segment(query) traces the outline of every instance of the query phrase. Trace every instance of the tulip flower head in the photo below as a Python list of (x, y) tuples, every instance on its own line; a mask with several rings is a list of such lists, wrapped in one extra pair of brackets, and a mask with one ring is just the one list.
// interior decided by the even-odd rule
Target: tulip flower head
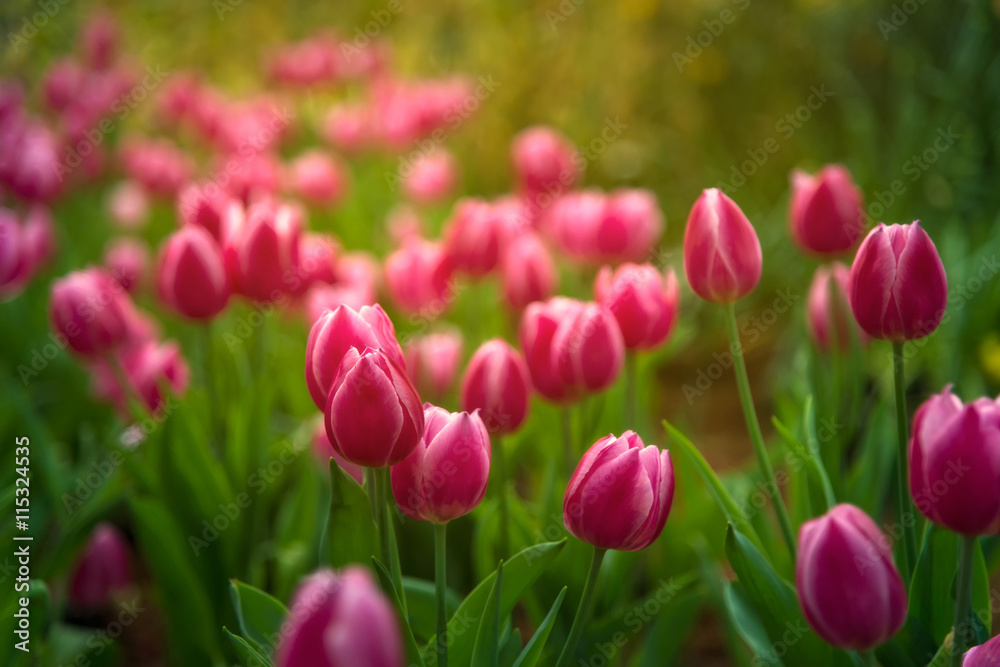
[(528, 368), (521, 354), (502, 339), (496, 338), (484, 343), (475, 353), (469, 362), (462, 382), (461, 397), (462, 409), (471, 413), (477, 411), (491, 434), (504, 435), (515, 432), (525, 420), (529, 411), (531, 384)]
[(245, 223), (224, 236), (224, 256), (234, 291), (251, 299), (261, 301), (275, 301), (291, 292), (297, 276), (296, 269), (299, 264), (300, 236), (302, 225), (301, 210), (289, 205), (279, 205), (269, 201), (263, 201), (251, 206), (247, 211)]
[(438, 243), (412, 237), (386, 259), (384, 267), (385, 284), (395, 304), (408, 313), (431, 319), (441, 314), (450, 305), (453, 286), (452, 278), (454, 269), (453, 257)]
[(54, 330), (65, 337), (70, 348), (80, 355), (86, 357), (99, 356), (111, 350), (125, 339), (127, 333), (123, 300), (127, 298), (121, 286), (102, 269), (91, 268), (72, 273), (56, 281), (52, 288), (50, 300), (50, 318)]
[(531, 377), (532, 384), (543, 397), (552, 402), (561, 403), (571, 400), (570, 390), (558, 372), (553, 353), (553, 339), (560, 324), (564, 319), (568, 319), (583, 305), (578, 301), (564, 297), (555, 297), (545, 302), (536, 302), (529, 305), (525, 310), (522, 316), (519, 329), (519, 340)]
[(594, 290), (598, 302), (612, 313), (620, 328), (626, 349), (650, 349), (661, 345), (672, 332), (677, 320), (680, 296), (676, 274), (671, 270), (663, 274), (650, 265), (623, 264), (613, 271), (607, 266), (603, 267), (596, 278)]
[(561, 321), (553, 336), (551, 353), (553, 366), (560, 380), (573, 396), (580, 396), (604, 390), (611, 386), (620, 374), (624, 361), (624, 342), (621, 331), (612, 313), (606, 308), (593, 302), (582, 304)]
[(797, 170), (792, 173), (792, 194), (790, 202), (789, 221), (794, 240), (806, 251), (820, 255), (838, 255), (848, 251), (855, 245), (865, 229), (860, 191), (854, 183), (847, 169), (839, 165), (829, 165), (813, 176)]
[(85, 548), (70, 577), (68, 596), (73, 605), (81, 608), (92, 609), (100, 608), (109, 602), (112, 593), (128, 587), (132, 581), (128, 542), (116, 527), (108, 523), (100, 523), (95, 527)]
[(694, 292), (707, 301), (723, 305), (735, 302), (753, 291), (760, 280), (762, 269), (762, 256), (759, 240), (753, 227), (736, 203), (720, 190), (713, 188), (704, 191), (691, 210), (687, 223), (684, 240), (684, 266), (687, 279)]
[(870, 338), (859, 326), (850, 310), (847, 300), (847, 288), (849, 280), (849, 270), (841, 262), (835, 262), (830, 265), (817, 267), (807, 298), (806, 323), (811, 337), (821, 351), (828, 351), (835, 342), (839, 351), (845, 352), (850, 349), (852, 336), (856, 336), (862, 344), (867, 344)]
[(517, 311), (523, 310), (530, 303), (547, 299), (551, 296), (556, 286), (558, 276), (553, 259), (538, 235), (530, 231), (525, 231), (506, 243), (502, 255), (500, 270), (504, 296), (508, 306)]
[(447, 330), (410, 338), (405, 351), (407, 373), (422, 397), (439, 401), (445, 398), (453, 386), (463, 354), (463, 339), (459, 330)]
[(993, 667), (1000, 664), (1000, 635), (991, 639), (982, 645), (974, 647), (965, 653), (961, 667)]
[(229, 300), (231, 289), (222, 251), (208, 231), (198, 226), (188, 225), (175, 232), (165, 243), (161, 251), (157, 269), (157, 286), (159, 296), (167, 305), (188, 318), (202, 320), (213, 318), (225, 308)]

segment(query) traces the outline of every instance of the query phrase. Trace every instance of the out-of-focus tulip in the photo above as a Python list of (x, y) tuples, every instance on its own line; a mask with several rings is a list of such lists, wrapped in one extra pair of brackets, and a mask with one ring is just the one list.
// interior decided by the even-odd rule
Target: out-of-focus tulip
[(194, 225), (202, 227), (210, 233), (217, 242), (223, 243), (223, 232), (228, 216), (237, 215), (240, 204), (228, 192), (212, 181), (202, 183), (193, 183), (184, 187), (178, 195), (177, 204), (178, 219), (182, 225)]
[(671, 269), (663, 275), (652, 265), (623, 264), (613, 271), (607, 266), (603, 267), (596, 278), (594, 290), (596, 299), (613, 314), (620, 328), (626, 349), (650, 349), (660, 345), (669, 337), (677, 320), (680, 296), (676, 274)]
[(560, 321), (552, 340), (552, 363), (560, 379), (572, 395), (576, 397), (606, 389), (614, 383), (621, 371), (624, 361), (624, 342), (618, 324), (608, 309), (596, 303), (584, 303)]
[(670, 511), (674, 492), (674, 474), (669, 452), (653, 446), (645, 446), (641, 438), (632, 431), (627, 431), (620, 437), (609, 435), (597, 441), (584, 455), (570, 479), (564, 498), (564, 522), (569, 532), (579, 539), (598, 548), (625, 551), (637, 551), (645, 548), (655, 541), (662, 531)]
[(955, 532), (966, 535), (992, 535), (1000, 532), (1000, 405), (984, 397), (965, 405), (946, 387), (942, 393), (931, 397), (918, 410), (914, 419), (913, 432), (909, 448), (910, 472), (910, 490), (917, 508), (930, 520)]
[(359, 485), (363, 485), (363, 467), (350, 462), (345, 459), (332, 447), (326, 433), (326, 429), (324, 424), (321, 420), (314, 431), (313, 440), (314, 451), (323, 464), (327, 464), (329, 459), (333, 458), (339, 466), (353, 478)]
[(211, 235), (203, 228), (187, 224), (168, 238), (161, 250), (157, 268), (157, 287), (160, 298), (173, 309), (185, 316), (194, 319), (210, 319), (226, 308), (231, 292), (231, 288), (226, 270), (222, 251)]
[(505, 299), (512, 309), (521, 310), (531, 302), (545, 300), (551, 296), (556, 286), (557, 278), (556, 268), (550, 254), (536, 233), (528, 231), (518, 235), (506, 244), (502, 254), (500, 269)]
[(903, 582), (893, 562), (889, 543), (869, 516), (853, 505), (839, 504), (819, 518), (807, 522), (800, 528), (796, 572), (796, 582), (801, 605), (809, 623), (818, 634), (835, 647), (863, 651), (872, 649), (891, 638), (902, 626), (906, 620), (907, 598)]
[(900, 342), (922, 338), (932, 333), (942, 320), (947, 302), (947, 279), (941, 259), (931, 239), (917, 221), (911, 224), (887, 226), (881, 223), (867, 235), (858, 251), (851, 268), (847, 291), (851, 309), (860, 327), (874, 338)]
[(129, 230), (141, 227), (148, 221), (149, 210), (149, 199), (143, 187), (134, 181), (123, 181), (115, 186), (109, 193), (106, 205), (111, 219), (119, 228)]
[(80, 39), (80, 43), (85, 61), (90, 68), (97, 70), (105, 69), (111, 66), (116, 58), (119, 38), (118, 33), (118, 26), (114, 16), (107, 12), (100, 12), (93, 15), (84, 27)]
[(129, 143), (122, 150), (121, 156), (125, 170), (130, 178), (142, 184), (146, 191), (152, 194), (173, 198), (189, 179), (193, 168), (189, 159), (179, 148), (164, 140), (146, 140)]
[(549, 127), (535, 126), (524, 130), (515, 137), (511, 146), (511, 157), (519, 189), (530, 196), (547, 191), (560, 193), (570, 190), (580, 178), (585, 161), (577, 158), (577, 152), (572, 143), (557, 131)]
[(625, 261), (640, 262), (647, 260), (663, 229), (663, 219), (655, 196), (651, 191), (643, 189), (622, 189), (610, 193), (600, 227), (595, 232), (594, 244), (597, 251), (594, 259), (598, 261)]
[(412, 314), (419, 314), (430, 319), (442, 314), (450, 304), (454, 266), (453, 259), (440, 244), (420, 239), (411, 239), (389, 256), (385, 262), (384, 275), (387, 289), (394, 302), (403, 310)]
[(305, 200), (318, 205), (331, 206), (342, 200), (348, 188), (350, 179), (346, 167), (328, 154), (319, 150), (312, 150), (301, 155), (290, 163), (287, 176), (290, 189)]
[(364, 146), (369, 140), (369, 129), (366, 117), (368, 109), (361, 105), (349, 105), (344, 104), (333, 107), (325, 118), (323, 125), (323, 134), (325, 139), (345, 152), (354, 152)]
[(31, 275), (33, 268), (30, 253), (23, 228), (19, 222), (15, 213), (8, 209), (0, 208), (0, 297), (7, 299), (17, 296), (23, 289)]
[(762, 256), (759, 240), (753, 227), (736, 203), (720, 190), (713, 188), (704, 191), (691, 210), (687, 223), (684, 240), (684, 267), (688, 282), (696, 294), (707, 301), (723, 305), (735, 302), (753, 291), (760, 280), (762, 269)]
[(121, 237), (112, 240), (105, 249), (104, 256), (104, 266), (113, 278), (128, 292), (137, 291), (145, 281), (149, 264), (149, 249), (143, 241), (128, 237)]
[(166, 397), (160, 386), (166, 386), (172, 394), (180, 396), (186, 392), (189, 382), (189, 368), (177, 344), (171, 340), (161, 344), (153, 339), (119, 353), (119, 362), (124, 372), (124, 378), (130, 383), (131, 388), (122, 387), (116, 374), (104, 360), (97, 361), (92, 369), (94, 374), (94, 391), (98, 397), (115, 405), (125, 417), (129, 417), (127, 397), (134, 392), (148, 411), (155, 412), (163, 405)]
[[(847, 302), (847, 287), (849, 279), (849, 269), (840, 262), (834, 262), (830, 266), (818, 266), (808, 293), (807, 308), (807, 322), (809, 333), (820, 350), (825, 351), (829, 350), (832, 344), (831, 331), (835, 337), (838, 350), (845, 351), (850, 349), (852, 335), (857, 337), (863, 345), (870, 341), (868, 336), (857, 324)], [(831, 290), (835, 290), (836, 296), (835, 301), (831, 301)]]
[(339, 247), (335, 239), (328, 235), (313, 233), (305, 233), (301, 239), (298, 272), (298, 277), (304, 289), (307, 289), (316, 283), (334, 284), (338, 281), (336, 264)]
[(68, 593), (70, 602), (77, 607), (88, 609), (101, 608), (109, 602), (113, 593), (129, 587), (132, 582), (129, 549), (127, 541), (115, 526), (107, 522), (96, 525), (70, 577)]
[(382, 350), (388, 358), (401, 367), (405, 368), (404, 356), (396, 337), (392, 322), (380, 306), (376, 305), (372, 307), (365, 306), (356, 311), (347, 306), (341, 306), (321, 316), (312, 327), (307, 344), (305, 370), (307, 385), (314, 402), (321, 410), (326, 408), (329, 389), (335, 380), (344, 356), (351, 348), (359, 352), (369, 348)]
[[(245, 205), (249, 205), (267, 197), (274, 196), (279, 190), (281, 179), (281, 170), (280, 163), (276, 157), (268, 152), (259, 151), (248, 155), (237, 153), (220, 157), (218, 169), (220, 173), (226, 172), (229, 177), (227, 188), (231, 195)], [(231, 166), (235, 166), (235, 171), (228, 170)]]
[(366, 569), (351, 565), (338, 573), (328, 569), (318, 570), (303, 581), (294, 594), (282, 639), (274, 651), (276, 667), (348, 667), (364, 665), (368, 667), (403, 667), (404, 657), (398, 622), (392, 605), (383, 595)]
[(59, 112), (64, 110), (76, 100), (85, 82), (86, 76), (86, 71), (80, 63), (71, 58), (63, 58), (52, 63), (46, 71), (42, 85), (45, 103), (51, 110)]
[(403, 178), (403, 192), (408, 199), (420, 203), (432, 203), (440, 201), (446, 198), (452, 193), (456, 186), (458, 178), (458, 166), (451, 153), (443, 149), (438, 149), (428, 154), (422, 155), (415, 161)]
[(390, 470), (393, 495), (402, 512), (410, 518), (441, 524), (466, 515), (477, 507), (485, 495), (489, 476), (491, 457), (491, 445), (487, 429), (478, 414), (464, 412), (454, 413), (426, 403), (424, 409), (425, 430), (422, 438), (413, 453)]
[(362, 307), (375, 305), (375, 296), (360, 286), (349, 284), (340, 284), (334, 285), (318, 284), (311, 287), (304, 296), (304, 303), (306, 323), (311, 327), (329, 311), (333, 310), (342, 305), (359, 311)]
[(432, 400), (436, 402), (444, 399), (453, 386), (461, 360), (464, 348), (462, 334), (457, 329), (432, 333), (412, 338), (408, 341), (405, 352), (406, 366), (407, 373), (422, 398)]
[(563, 297), (555, 297), (545, 302), (536, 302), (529, 304), (522, 315), (519, 331), (519, 339), (534, 388), (546, 399), (553, 402), (563, 402), (572, 398), (570, 389), (559, 374), (553, 349), (553, 340), (560, 323), (565, 320), (573, 319), (582, 305), (579, 301)]
[(285, 45), (273, 58), (269, 66), (270, 75), (276, 82), (287, 85), (307, 87), (326, 82), (334, 81), (338, 75), (338, 53), (334, 41), (325, 35), (319, 35), (297, 43)]
[(982, 645), (974, 647), (965, 653), (961, 667), (993, 667), (1000, 664), (1000, 635), (991, 639)]
[(300, 211), (293, 206), (265, 201), (251, 206), (247, 211), (245, 222), (230, 233), (224, 235), (224, 253), (227, 269), (235, 292), (257, 301), (275, 301), (292, 291), (297, 279), (296, 268), (299, 264), (300, 238), (302, 224)]
[(791, 174), (792, 192), (789, 211), (789, 220), (793, 238), (806, 251), (822, 255), (838, 255), (850, 250), (856, 243), (864, 231), (865, 224), (862, 215), (862, 196), (847, 169), (839, 165), (828, 165), (814, 176), (797, 170)]
[(332, 446), (347, 460), (366, 467), (379, 468), (395, 465), (411, 454), (420, 442), (424, 427), (423, 412), (418, 394), (403, 369), (381, 350), (368, 348), (360, 352), (352, 347), (344, 354), (337, 376), (329, 391), (324, 413), (326, 430)]
[(490, 272), (497, 266), (503, 241), (503, 235), (489, 203), (479, 199), (466, 199), (457, 203), (453, 214), (445, 231), (445, 248), (457, 269), (475, 277), (480, 277)]
[(478, 411), (488, 431), (494, 435), (506, 435), (514, 432), (522, 425), (529, 411), (531, 386), (529, 371), (522, 355), (502, 339), (498, 338), (486, 342), (477, 350), (469, 362), (462, 381), (461, 394), (462, 409), (470, 413)]
[(16, 195), (25, 201), (47, 203), (53, 200), (60, 192), (67, 175), (78, 163), (61, 163), (61, 144), (55, 133), (43, 124), (35, 122), (29, 122), (24, 124), (16, 134), (12, 144), (3, 146), (4, 156), (0, 156), (0, 161), (4, 162), (2, 177), (7, 187)]
[(36, 270), (46, 264), (52, 257), (55, 250), (56, 240), (55, 229), (49, 209), (45, 206), (36, 204), (29, 209), (24, 219), (24, 237), (26, 249), (30, 256), (33, 267)]
[(86, 357), (98, 356), (109, 351), (124, 340), (127, 332), (125, 317), (121, 301), (127, 299), (121, 286), (102, 269), (91, 268), (71, 273), (55, 282), (52, 288), (49, 307), (52, 326), (56, 333), (65, 336), (68, 345), (77, 353)]
[(405, 204), (396, 207), (390, 211), (386, 221), (386, 226), (389, 238), (396, 246), (402, 246), (412, 240), (418, 240), (424, 235), (424, 223), (419, 213), (413, 206)]

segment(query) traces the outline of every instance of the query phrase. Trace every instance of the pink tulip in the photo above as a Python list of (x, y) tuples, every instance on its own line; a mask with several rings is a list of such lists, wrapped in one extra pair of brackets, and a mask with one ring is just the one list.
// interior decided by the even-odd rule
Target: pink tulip
[(420, 240), (424, 235), (424, 222), (419, 213), (412, 205), (404, 204), (392, 209), (387, 216), (386, 227), (391, 242), (398, 246), (402, 246), (412, 240)]
[(91, 69), (100, 70), (110, 67), (116, 58), (119, 40), (118, 25), (113, 15), (107, 12), (100, 12), (93, 15), (86, 24), (81, 35), (80, 41), (85, 62)]
[(164, 140), (133, 141), (122, 149), (121, 156), (126, 174), (132, 179), (142, 184), (146, 191), (153, 194), (172, 198), (190, 179), (192, 168), (189, 158), (174, 145)]
[(485, 496), (490, 471), (491, 447), (489, 435), (483, 422), (477, 413), (452, 413), (428, 403), (424, 405), (425, 432), (414, 452), (390, 470), (393, 495), (398, 506), (405, 515), (416, 520), (442, 524), (465, 515), (475, 509)]
[(518, 189), (532, 197), (543, 192), (564, 192), (572, 188), (580, 178), (586, 161), (581, 159), (570, 141), (554, 129), (543, 126), (536, 126), (524, 130), (517, 135), (511, 145), (511, 157), (518, 185)]
[(304, 153), (291, 162), (288, 169), (288, 178), (290, 189), (304, 199), (313, 204), (325, 206), (335, 205), (343, 199), (349, 186), (350, 178), (346, 166), (323, 151), (313, 150)]
[(609, 435), (599, 440), (585, 453), (569, 481), (563, 504), (564, 522), (568, 531), (577, 538), (598, 548), (625, 551), (636, 551), (646, 548), (658, 538), (663, 529), (671, 508), (674, 491), (674, 474), (669, 452), (653, 446), (646, 447), (640, 437), (632, 431), (627, 431), (620, 437)]
[(91, 268), (71, 273), (55, 282), (52, 288), (49, 307), (52, 326), (56, 333), (65, 337), (68, 344), (75, 352), (84, 357), (99, 356), (111, 350), (125, 339), (127, 331), (122, 301), (128, 299), (121, 286), (102, 269)]
[(453, 215), (445, 227), (445, 248), (457, 269), (475, 277), (482, 277), (496, 268), (499, 260), (500, 250), (504, 240), (503, 231), (498, 225), (491, 206), (488, 202), (478, 199), (465, 199), (456, 203)]
[(44, 265), (50, 261), (55, 251), (56, 241), (56, 233), (50, 210), (44, 205), (36, 204), (29, 209), (24, 220), (24, 233), (26, 247), (35, 270)]
[(21, 124), (10, 140), (10, 145), (0, 145), (5, 155), (0, 155), (0, 162), (4, 163), (0, 171), (5, 185), (18, 197), (29, 202), (49, 203), (61, 192), (66, 174), (72, 170), (68, 164), (64, 164), (60, 142), (54, 132), (44, 125), (36, 122), (26, 122)]
[(297, 273), (303, 287), (302, 291), (317, 283), (333, 284), (338, 282), (337, 271), (337, 257), (340, 247), (332, 236), (315, 233), (305, 233), (301, 239), (299, 264)]
[(861, 328), (874, 338), (899, 342), (922, 338), (932, 333), (941, 323), (948, 299), (946, 275), (941, 260), (931, 239), (917, 221), (911, 224), (887, 226), (881, 223), (868, 234), (858, 251), (851, 268), (848, 286), (848, 298), (852, 312)]
[(352, 153), (363, 147), (369, 140), (369, 129), (366, 117), (368, 109), (361, 105), (352, 105), (342, 104), (332, 108), (324, 120), (322, 132), (325, 139), (345, 152)]
[(528, 231), (517, 236), (506, 244), (501, 256), (500, 271), (505, 299), (510, 307), (519, 311), (532, 302), (545, 300), (551, 296), (556, 286), (557, 280), (556, 268), (550, 254), (536, 233)]
[(423, 398), (441, 401), (446, 397), (453, 386), (463, 354), (463, 337), (456, 329), (428, 334), (411, 338), (406, 347), (405, 354), (407, 374)]
[(14, 212), (0, 207), (0, 298), (7, 299), (12, 298), (21, 293), (31, 276), (33, 270), (32, 259), (25, 233)]
[(216, 183), (211, 181), (200, 184), (192, 183), (184, 187), (178, 195), (177, 204), (178, 221), (183, 225), (193, 225), (201, 227), (208, 231), (217, 242), (223, 243), (223, 231), (227, 225), (227, 218), (240, 215), (241, 204)]
[(902, 627), (906, 619), (907, 599), (903, 582), (893, 562), (889, 543), (868, 515), (853, 505), (839, 504), (822, 516), (803, 524), (799, 533), (799, 549), (796, 566), (796, 583), (802, 608), (809, 623), (822, 638), (837, 648), (865, 651), (884, 643)]
[(411, 239), (387, 258), (385, 262), (385, 280), (388, 291), (396, 305), (408, 313), (432, 319), (443, 313), (450, 306), (453, 288), (452, 279), (454, 268), (453, 259), (440, 244), (420, 239)]
[(213, 318), (226, 307), (231, 293), (231, 288), (222, 251), (211, 235), (201, 227), (189, 225), (177, 231), (168, 238), (161, 250), (157, 268), (157, 287), (159, 296), (167, 305), (188, 318), (201, 320)]
[(430, 153), (422, 155), (415, 161), (404, 176), (403, 185), (403, 191), (405, 196), (412, 201), (420, 203), (435, 203), (447, 198), (455, 189), (458, 179), (458, 165), (451, 153), (444, 149), (437, 149)]
[(278, 192), (281, 181), (281, 165), (277, 158), (268, 152), (257, 151), (249, 154), (237, 152), (219, 157), (216, 173), (220, 175), (219, 181), (229, 180), (225, 187), (231, 195), (246, 206), (274, 195)]
[(167, 388), (170, 393), (179, 396), (185, 393), (189, 383), (189, 368), (177, 344), (171, 341), (161, 344), (153, 340), (149, 340), (130, 349), (124, 349), (118, 353), (118, 362), (124, 372), (124, 378), (131, 387), (122, 387), (116, 374), (106, 361), (100, 359), (92, 366), (95, 393), (97, 397), (114, 405), (125, 419), (131, 417), (128, 408), (128, 395), (137, 396), (148, 411), (154, 413), (162, 407), (167, 400), (162, 387)]
[(275, 667), (402, 667), (405, 663), (398, 621), (392, 605), (383, 595), (367, 570), (358, 566), (351, 566), (337, 572), (327, 569), (318, 570), (303, 581), (295, 592), (279, 643), (275, 650)]
[(505, 435), (515, 432), (523, 423), (527, 416), (530, 404), (531, 382), (528, 368), (522, 355), (505, 341), (498, 337), (484, 343), (475, 353), (469, 362), (462, 381), (461, 394), (462, 409), (471, 414), (477, 410), (491, 435)]
[(1000, 664), (1000, 636), (996, 636), (983, 644), (972, 648), (964, 655), (962, 667), (993, 667)]
[(688, 282), (696, 294), (707, 301), (723, 305), (735, 302), (752, 292), (760, 280), (762, 269), (762, 258), (760, 244), (754, 228), (735, 202), (717, 188), (704, 190), (690, 212), (684, 238), (684, 267)]
[(265, 201), (251, 206), (247, 211), (245, 222), (228, 233), (224, 233), (224, 254), (228, 273), (235, 292), (257, 301), (276, 301), (291, 292), (296, 282), (296, 268), (299, 264), (300, 236), (302, 224), (301, 212), (293, 206)]
[(334, 41), (323, 34), (294, 44), (285, 45), (273, 58), (269, 67), (271, 78), (279, 83), (292, 86), (307, 87), (336, 80), (338, 73), (337, 63), (339, 56)]
[(104, 256), (104, 266), (111, 275), (122, 287), (126, 292), (136, 292), (145, 281), (149, 264), (149, 249), (143, 241), (128, 237), (121, 237), (112, 240), (105, 249)]
[(365, 306), (356, 311), (347, 306), (341, 306), (321, 316), (312, 327), (307, 344), (305, 370), (307, 385), (314, 401), (321, 410), (326, 407), (329, 389), (336, 379), (344, 355), (351, 349), (361, 352), (368, 348), (381, 350), (396, 364), (405, 369), (404, 356), (397, 340), (392, 322), (380, 306), (376, 305), (372, 307)]
[(549, 236), (562, 252), (572, 259), (582, 262), (594, 262), (599, 254), (596, 244), (597, 231), (602, 225), (606, 209), (607, 200), (603, 193), (593, 190), (585, 190), (566, 194), (555, 201), (542, 217), (544, 228)]
[[(870, 341), (867, 335), (858, 325), (850, 311), (847, 301), (847, 287), (849, 279), (849, 270), (841, 262), (835, 262), (831, 265), (818, 267), (808, 293), (807, 304), (807, 327), (811, 336), (819, 349), (827, 352), (832, 346), (831, 329), (835, 328), (837, 347), (839, 351), (849, 351), (851, 344), (851, 335), (856, 336), (863, 345)], [(836, 301), (831, 303), (831, 289), (836, 290)]]
[(563, 297), (555, 297), (545, 302), (534, 302), (527, 307), (522, 315), (519, 331), (519, 339), (534, 388), (547, 400), (558, 403), (569, 401), (572, 397), (570, 389), (563, 380), (558, 370), (553, 352), (553, 340), (560, 323), (564, 320), (574, 319), (576, 312), (583, 307), (579, 301)]
[(664, 226), (663, 219), (655, 195), (647, 189), (621, 189), (610, 194), (600, 226), (595, 232), (596, 261), (609, 262), (623, 261), (640, 262), (647, 260), (660, 236)]
[(955, 532), (966, 535), (992, 535), (1000, 533), (1000, 405), (984, 397), (965, 405), (946, 388), (942, 393), (931, 397), (917, 411), (913, 424), (913, 432), (909, 448), (910, 470), (910, 490), (916, 506), (928, 519)]
[(137, 183), (133, 181), (122, 181), (110, 191), (106, 204), (110, 218), (119, 228), (129, 230), (144, 226), (149, 217), (149, 201), (145, 190)]
[(623, 264), (613, 271), (607, 266), (603, 267), (596, 278), (594, 290), (597, 301), (613, 314), (620, 328), (626, 349), (649, 349), (659, 346), (670, 336), (677, 321), (680, 297), (678, 284), (674, 271), (670, 270), (663, 274), (650, 265)]
[(68, 596), (71, 603), (78, 608), (93, 609), (102, 607), (109, 602), (113, 593), (129, 587), (132, 582), (129, 547), (125, 538), (114, 525), (105, 522), (97, 525), (92, 532), (82, 554), (76, 564), (70, 577)]
[(332, 447), (347, 460), (366, 467), (379, 468), (395, 465), (411, 454), (421, 441), (424, 425), (424, 418), (418, 394), (402, 368), (381, 350), (368, 348), (360, 352), (351, 346), (343, 356), (337, 376), (329, 390), (324, 413), (327, 433)]
[(332, 447), (326, 433), (326, 428), (322, 421), (317, 424), (317, 428), (314, 430), (313, 441), (314, 451), (322, 463), (326, 465), (331, 457), (334, 459), (340, 468), (349, 474), (359, 485), (363, 485), (363, 478), (364, 468), (345, 459)]
[(552, 339), (552, 363), (561, 381), (575, 397), (604, 390), (614, 383), (621, 371), (624, 361), (624, 343), (621, 331), (612, 313), (606, 308), (596, 303), (588, 302), (581, 305), (561, 320)]
[(58, 112), (63, 111), (77, 100), (85, 83), (87, 72), (79, 62), (72, 58), (64, 58), (53, 62), (45, 72), (42, 85), (45, 104), (50, 109)]
[(789, 210), (789, 220), (793, 238), (807, 252), (823, 255), (838, 255), (850, 250), (856, 243), (864, 231), (864, 226), (861, 192), (854, 183), (847, 169), (839, 165), (829, 165), (813, 176), (797, 170), (792, 173), (792, 192)]
[(303, 297), (305, 321), (310, 328), (329, 311), (333, 311), (340, 306), (346, 306), (354, 310), (360, 310), (363, 306), (375, 306), (375, 296), (361, 287), (349, 284), (328, 285), (320, 283), (311, 287)]

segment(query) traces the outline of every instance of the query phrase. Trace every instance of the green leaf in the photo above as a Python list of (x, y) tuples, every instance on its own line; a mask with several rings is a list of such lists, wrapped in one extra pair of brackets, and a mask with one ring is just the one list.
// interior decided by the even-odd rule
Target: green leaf
[[(758, 614), (753, 607), (739, 582), (723, 585), (723, 597), (727, 612), (737, 632), (750, 648), (754, 655), (766, 655), (770, 650), (771, 642)], [(773, 656), (775, 661), (771, 663), (777, 667), (782, 664), (778, 656)]]
[(498, 567), (494, 583), (484, 608), (484, 613), (480, 621), (473, 652), (473, 664), (488, 667), (497, 667), (500, 642), (499, 629), (501, 614), (499, 606), (502, 594), (503, 572), (503, 561), (501, 560)]
[(326, 528), (328, 547), (329, 564), (336, 569), (352, 563), (366, 563), (377, 551), (377, 535), (367, 495), (360, 485), (331, 458), (329, 464), (331, 483), (331, 504)]
[[(772, 417), (772, 423), (786, 445), (795, 457), (804, 464), (807, 473), (813, 484), (822, 491), (828, 510), (837, 504), (829, 478), (820, 458), (814, 455), (813, 451), (801, 443), (795, 436), (777, 417)], [(807, 406), (807, 419), (812, 418)]]
[(231, 633), (227, 628), (223, 627), (223, 632), (227, 637), (245, 667), (269, 667), (274, 664), (269, 658), (264, 656), (259, 653), (243, 638)]
[[(402, 581), (404, 593), (407, 601), (407, 609), (410, 623), (415, 637), (424, 641), (435, 633), (436, 597), (436, 590), (434, 582), (403, 576)], [(454, 613), (461, 603), (461, 599), (450, 587), (446, 592), (446, 608), (449, 615)]]
[(389, 593), (396, 609), (397, 615), (403, 628), (403, 634), (404, 642), (410, 667), (424, 667), (425, 663), (415, 639), (399, 595), (394, 586), (391, 575), (383, 563), (373, 556), (371, 559), (382, 588)]
[(499, 662), (499, 667), (512, 667), (518, 658), (523, 646), (523, 641), (521, 636), (520, 629), (516, 628), (510, 631), (511, 621), (508, 619), (505, 626), (498, 658)]
[(551, 632), (553, 624), (566, 594), (567, 588), (563, 587), (546, 616), (536, 630), (532, 637), (524, 648), (513, 667), (535, 667), (541, 655), (548, 637)]
[(231, 580), (230, 585), (231, 596), (242, 634), (255, 646), (259, 653), (270, 656), (276, 644), (282, 622), (288, 614), (288, 610), (282, 603), (265, 592), (237, 580)]

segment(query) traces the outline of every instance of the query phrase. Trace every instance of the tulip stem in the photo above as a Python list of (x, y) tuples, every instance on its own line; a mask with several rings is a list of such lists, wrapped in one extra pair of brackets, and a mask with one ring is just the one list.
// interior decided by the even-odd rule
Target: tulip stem
[(590, 569), (579, 605), (569, 635), (555, 667), (567, 667), (572, 659), (584, 627), (588, 623), (593, 610), (595, 589), (601, 565), (607, 550), (602, 548), (594, 547)]
[(435, 541), (435, 568), (436, 602), (437, 646), (438, 659), (437, 663), (439, 667), (447, 667), (448, 661), (447, 636), (446, 579), (446, 539), (447, 523), (434, 525)]
[(796, 556), (796, 542), (790, 519), (768, 455), (756, 412), (744, 359), (744, 353), (737, 325), (734, 304), (729, 304), (724, 307), (727, 328), (741, 402), (748, 429), (761, 471), (765, 478), (765, 482), (773, 489), (773, 502), (782, 533), (793, 561)]
[(894, 385), (898, 441), (897, 488), (898, 517), (904, 533), (904, 581), (908, 583), (916, 560), (917, 549), (915, 531), (915, 515), (908, 491), (908, 443), (909, 439), (905, 387), (903, 343), (893, 342), (893, 353)]
[(971, 643), (972, 628), (971, 619), (971, 607), (973, 560), (977, 538), (973, 536), (961, 536), (960, 559), (956, 585), (956, 601), (951, 658), (951, 667), (961, 667), (963, 660), (963, 655)]
[(626, 421), (624, 430), (634, 430), (638, 427), (635, 422), (636, 416), (636, 397), (637, 375), (637, 353), (632, 350), (627, 350), (625, 356), (625, 380), (626, 384), (625, 399), (625, 408), (624, 412)]
[(500, 542), (499, 549), (501, 559), (507, 559), (510, 554), (509, 528), (510, 520), (507, 494), (508, 490), (508, 483), (505, 454), (502, 447), (501, 437), (495, 436), (492, 443), (492, 457), (496, 464), (497, 475), (496, 477), (499, 490), (500, 534), (499, 538)]
[(874, 651), (865, 651), (858, 653), (863, 667), (877, 667), (878, 663)]
[(375, 501), (375, 518), (377, 526), (379, 541), (379, 556), (386, 568), (391, 568), (390, 554), (389, 525), (390, 518), (388, 509), (387, 494), (389, 467), (373, 469), (373, 474)]

